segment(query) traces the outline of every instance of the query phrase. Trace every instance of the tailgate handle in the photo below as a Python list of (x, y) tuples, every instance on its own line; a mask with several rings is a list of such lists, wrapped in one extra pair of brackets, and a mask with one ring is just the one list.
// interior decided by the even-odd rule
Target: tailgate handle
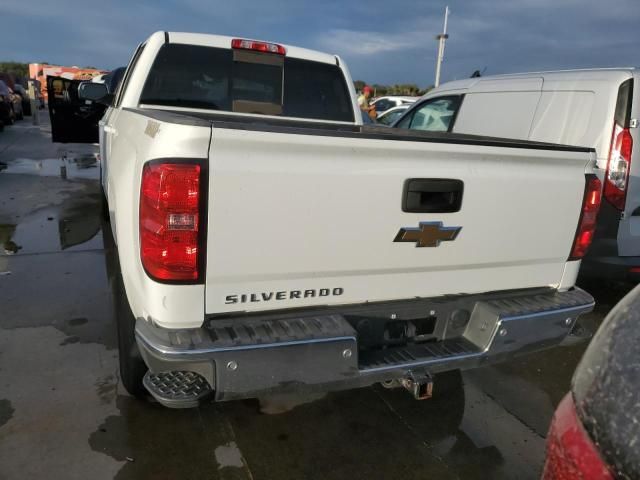
[(464, 184), (463, 181), (456, 179), (408, 179), (405, 183), (403, 194), (402, 207), (403, 211), (409, 213), (445, 213), (458, 212), (461, 208)]

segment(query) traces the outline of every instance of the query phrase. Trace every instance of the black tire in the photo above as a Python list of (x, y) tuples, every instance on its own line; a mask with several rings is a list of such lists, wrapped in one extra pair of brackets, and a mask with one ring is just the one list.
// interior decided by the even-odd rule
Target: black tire
[(132, 395), (139, 398), (144, 398), (148, 396), (147, 391), (143, 385), (142, 381), (148, 369), (139, 351), (135, 338), (135, 319), (131, 311), (125, 292), (121, 274), (118, 267), (116, 274), (112, 278), (112, 290), (114, 302), (114, 309), (117, 328), (117, 334), (119, 357), (119, 362), (120, 380), (125, 389)]

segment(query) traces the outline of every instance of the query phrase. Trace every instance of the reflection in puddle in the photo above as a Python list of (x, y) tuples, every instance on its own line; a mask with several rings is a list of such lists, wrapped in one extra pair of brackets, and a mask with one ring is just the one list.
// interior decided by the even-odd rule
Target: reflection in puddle
[(60, 158), (51, 158), (35, 160), (24, 158), (19, 158), (8, 164), (4, 164), (0, 165), (0, 171), (4, 174), (25, 174), (43, 176), (50, 176), (59, 177), (65, 179), (97, 179), (99, 175), (97, 160), (97, 154), (70, 155), (63, 152)]
[(82, 250), (102, 248), (99, 211), (100, 207), (100, 197), (95, 198), (90, 195), (85, 195), (82, 201), (70, 206), (65, 202), (59, 208), (55, 207), (42, 209), (27, 216), (17, 225), (0, 225), (0, 241), (5, 255), (36, 253), (73, 249), (78, 246), (82, 246)]

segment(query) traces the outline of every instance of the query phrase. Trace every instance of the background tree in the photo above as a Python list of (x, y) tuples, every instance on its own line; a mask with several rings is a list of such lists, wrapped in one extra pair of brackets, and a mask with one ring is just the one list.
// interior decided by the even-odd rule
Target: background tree
[(28, 64), (24, 63), (11, 61), (5, 62), (0, 62), (0, 72), (13, 75), (17, 77), (28, 77), (29, 74), (28, 69)]
[[(415, 84), (396, 84), (392, 85), (376, 84), (371, 85), (374, 90), (374, 96), (377, 97), (389, 95), (410, 96), (421, 96), (425, 94), (433, 88), (433, 85), (422, 88)], [(369, 84), (361, 80), (355, 80), (354, 84), (356, 91), (360, 92), (364, 86)]]

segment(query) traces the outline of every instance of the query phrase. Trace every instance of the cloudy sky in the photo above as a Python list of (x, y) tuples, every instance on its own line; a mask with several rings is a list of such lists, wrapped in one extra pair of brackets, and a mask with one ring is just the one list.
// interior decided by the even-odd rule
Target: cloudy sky
[(373, 83), (416, 83), (422, 86), (432, 84), (437, 43), (434, 37), (441, 30), (444, 7), (449, 4), (451, 11), (442, 80), (468, 77), (475, 69), (486, 70), (486, 74), (566, 68), (640, 65), (640, 0), (375, 0), (361, 1), (339, 0), (142, 0), (31, 0), (24, 2), (1, 0), (0, 60), (41, 61), (57, 64), (111, 68), (126, 64), (135, 46), (156, 30), (203, 32), (272, 40), (339, 54), (348, 62), (353, 77)]

